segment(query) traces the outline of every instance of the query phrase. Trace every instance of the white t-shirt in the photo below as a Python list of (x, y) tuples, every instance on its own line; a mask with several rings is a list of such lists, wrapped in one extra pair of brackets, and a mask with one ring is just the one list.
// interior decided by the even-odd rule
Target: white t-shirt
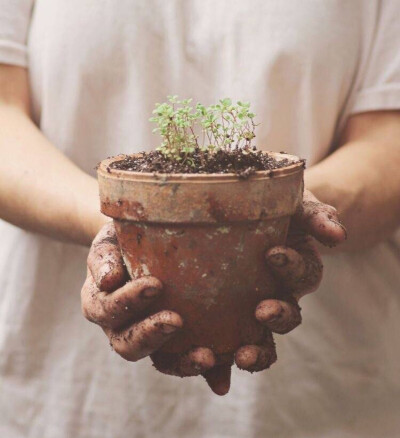
[[(396, 438), (400, 436), (400, 350), (398, 336), (400, 328), (400, 241), (394, 238), (364, 252), (325, 257), (326, 274), (319, 292), (303, 299), (304, 323), (290, 335), (276, 336), (279, 361), (268, 371), (252, 375), (234, 368), (230, 394), (224, 397), (213, 395), (202, 378), (179, 379), (157, 373), (147, 359), (134, 364), (125, 361), (110, 350), (106, 337), (98, 327), (86, 321), (81, 314), (79, 292), (85, 276), (86, 249), (54, 241), (0, 222), (0, 438), (140, 438), (144, 437), (209, 438)], [(400, 109), (400, 2), (395, 0), (304, 0), (300, 1), (270, 0), (233, 1), (223, 0), (36, 0), (0, 0), (0, 62), (29, 67), (35, 121), (47, 137), (79, 166), (89, 173), (102, 158), (121, 152), (127, 153), (154, 147), (158, 142), (148, 121), (155, 102), (164, 101), (166, 94), (175, 94), (208, 104), (223, 96), (251, 101), (260, 122), (257, 145), (265, 149), (284, 150), (307, 158), (310, 165), (327, 156), (348, 115), (366, 110)]]

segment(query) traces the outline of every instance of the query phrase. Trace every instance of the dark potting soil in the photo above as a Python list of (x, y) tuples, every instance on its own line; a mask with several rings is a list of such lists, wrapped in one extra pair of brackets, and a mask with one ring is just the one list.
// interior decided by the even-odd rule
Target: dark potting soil
[[(250, 150), (242, 149), (220, 150), (214, 153), (205, 152), (197, 149), (186, 158), (183, 155), (180, 161), (173, 160), (166, 157), (159, 151), (142, 152), (142, 154), (135, 156), (128, 155), (121, 160), (113, 162), (110, 167), (116, 169), (128, 171), (167, 174), (177, 173), (198, 174), (208, 174), (215, 173), (220, 174), (233, 173), (242, 178), (246, 178), (257, 171), (272, 170), (284, 167), (299, 161), (288, 160), (290, 159), (277, 160), (273, 157), (254, 148)], [(306, 160), (300, 160), (304, 164)]]

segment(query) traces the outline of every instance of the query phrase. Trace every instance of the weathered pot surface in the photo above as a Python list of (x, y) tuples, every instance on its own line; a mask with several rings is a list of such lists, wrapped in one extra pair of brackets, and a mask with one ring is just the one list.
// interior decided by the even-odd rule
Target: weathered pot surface
[(189, 174), (157, 175), (117, 170), (109, 166), (114, 161), (121, 160), (125, 156), (118, 156), (101, 162), (98, 169), (101, 205), (101, 211), (114, 219), (118, 239), (129, 274), (133, 279), (145, 275), (153, 275), (163, 281), (164, 293), (148, 313), (166, 309), (177, 311), (184, 318), (184, 329), (162, 348), (167, 352), (183, 352), (195, 346), (211, 347), (216, 353), (233, 353), (240, 345), (260, 343), (266, 331), (255, 321), (254, 312), (260, 300), (277, 295), (277, 290), (273, 280), (265, 265), (264, 254), (267, 249), (285, 242), (290, 219), (302, 199), (303, 185), (303, 163), (293, 156), (268, 152), (277, 159), (290, 158), (294, 163), (279, 169), (257, 172), (246, 180), (241, 180), (232, 174)]

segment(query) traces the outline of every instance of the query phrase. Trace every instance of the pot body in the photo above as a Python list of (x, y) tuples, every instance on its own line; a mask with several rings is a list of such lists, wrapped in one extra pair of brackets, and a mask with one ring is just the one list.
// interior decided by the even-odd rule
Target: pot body
[[(118, 157), (101, 162), (98, 171), (102, 212), (114, 219), (118, 239), (130, 277), (135, 278), (151, 274), (163, 282), (163, 294), (149, 310), (149, 314), (166, 309), (178, 312), (184, 320), (184, 329), (162, 348), (167, 352), (180, 353), (197, 346), (210, 347), (216, 353), (233, 353), (240, 345), (257, 344), (262, 341), (265, 331), (255, 320), (254, 313), (257, 304), (263, 299), (277, 295), (276, 285), (265, 264), (265, 251), (272, 246), (284, 244), (291, 216), (301, 201), (303, 189), (303, 164), (299, 163), (271, 172), (260, 172), (246, 180), (240, 180), (233, 175), (176, 175), (158, 178), (152, 175), (115, 170), (109, 167), (111, 161), (123, 158)], [(275, 154), (285, 159), (287, 155)]]

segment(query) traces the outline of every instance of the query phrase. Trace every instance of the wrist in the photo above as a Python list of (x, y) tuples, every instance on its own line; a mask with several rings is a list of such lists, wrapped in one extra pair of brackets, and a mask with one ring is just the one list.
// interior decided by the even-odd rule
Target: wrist
[(77, 213), (77, 219), (79, 231), (79, 236), (76, 243), (86, 246), (90, 246), (94, 238), (100, 230), (110, 219), (102, 214), (100, 210), (97, 181), (93, 178), (90, 177), (90, 180), (86, 181), (86, 185), (87, 191), (84, 198), (80, 198), (78, 205), (79, 205)]
[(89, 247), (93, 240), (104, 225), (112, 219), (105, 216), (98, 211), (89, 218), (85, 223), (83, 228), (83, 232), (82, 245)]

